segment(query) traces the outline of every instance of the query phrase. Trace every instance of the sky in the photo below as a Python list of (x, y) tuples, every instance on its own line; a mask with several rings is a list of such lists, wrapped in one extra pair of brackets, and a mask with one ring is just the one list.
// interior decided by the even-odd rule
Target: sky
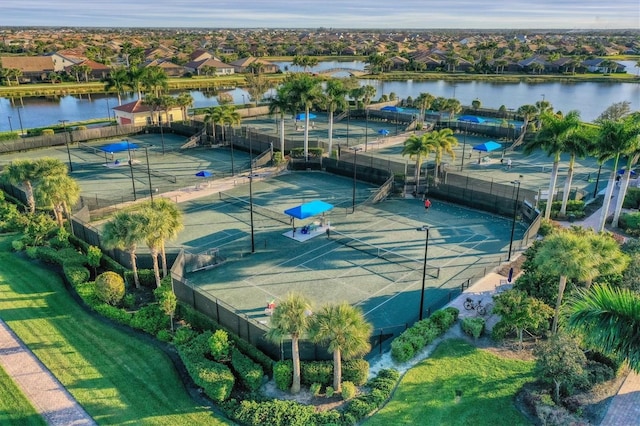
[(492, 0), (371, 0), (356, 2), (344, 0), (231, 0), (0, 0), (0, 26), (135, 27), (248, 28), (319, 28), (422, 29), (579, 29), (640, 29), (640, 2), (636, 0)]

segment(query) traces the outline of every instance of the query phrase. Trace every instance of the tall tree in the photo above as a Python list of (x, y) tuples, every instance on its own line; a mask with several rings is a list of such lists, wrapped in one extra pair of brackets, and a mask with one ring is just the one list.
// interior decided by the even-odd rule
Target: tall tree
[(640, 156), (640, 112), (636, 112), (620, 120), (625, 124), (630, 135), (630, 145), (626, 155), (627, 161), (625, 169), (620, 181), (618, 194), (612, 222), (612, 227), (618, 227), (618, 224), (629, 185), (631, 176), (632, 169), (637, 163)]
[(115, 90), (117, 95), (118, 101), (118, 105), (122, 105), (122, 94), (125, 93), (130, 86), (129, 85), (130, 81), (128, 73), (126, 69), (122, 67), (119, 67), (112, 70), (109, 75), (104, 81), (106, 91)]
[(282, 85), (277, 89), (276, 96), (270, 99), (269, 106), (269, 114), (277, 113), (280, 118), (279, 123), (280, 149), (283, 160), (285, 155), (285, 118), (286, 114), (295, 114), (296, 112), (295, 108), (289, 101), (288, 87), (286, 85)]
[(332, 156), (333, 127), (334, 121), (333, 123), (334, 112), (338, 109), (343, 109), (347, 107), (347, 102), (346, 98), (348, 91), (344, 86), (341, 79), (334, 79), (327, 81), (322, 99), (322, 103), (329, 113), (328, 148), (328, 155)]
[(305, 162), (308, 158), (309, 132), (309, 116), (311, 108), (319, 102), (322, 91), (319, 80), (306, 74), (292, 74), (284, 83), (287, 87), (288, 99), (290, 103), (300, 109), (304, 109), (305, 116), (304, 137), (304, 152)]
[(636, 372), (640, 373), (640, 341), (638, 337), (638, 330), (640, 326), (640, 296), (636, 293), (629, 289), (614, 288), (608, 285), (596, 285), (590, 289), (580, 291), (567, 302), (567, 310), (569, 314), (567, 325), (569, 329), (580, 334), (587, 346), (597, 350), (622, 361), (627, 361), (630, 367)]
[(145, 219), (141, 214), (123, 211), (115, 214), (112, 220), (105, 224), (103, 232), (103, 242), (107, 248), (116, 248), (127, 251), (129, 254), (136, 288), (140, 288), (140, 284), (138, 275), (136, 255), (137, 246), (145, 237)]
[(186, 121), (188, 118), (188, 108), (192, 107), (194, 103), (194, 99), (192, 95), (187, 92), (183, 92), (178, 95), (176, 99), (176, 104), (181, 108), (182, 112), (183, 121)]
[(524, 291), (513, 289), (494, 296), (494, 306), (491, 313), (500, 316), (500, 322), (502, 327), (509, 327), (515, 329), (517, 334), (520, 347), (522, 348), (523, 344), (523, 332), (528, 329), (534, 332), (539, 330), (542, 325), (546, 324), (544, 329), (548, 329), (548, 319), (553, 316), (553, 309), (540, 300), (529, 296)]
[(536, 371), (541, 377), (543, 381), (554, 384), (554, 390), (553, 399), (556, 403), (560, 403), (560, 388), (563, 383), (569, 383), (580, 377), (584, 374), (583, 368), (586, 363), (586, 357), (575, 339), (567, 335), (561, 334), (553, 336), (546, 342), (537, 347), (534, 353), (537, 357), (536, 364)]
[(5, 169), (4, 174), (13, 185), (20, 184), (24, 187), (27, 200), (27, 205), (31, 213), (35, 213), (36, 202), (34, 194), (34, 186), (38, 184), (44, 177), (54, 177), (60, 175), (66, 175), (68, 172), (66, 165), (57, 159), (49, 158), (43, 158), (36, 160), (16, 160), (10, 163)]
[(313, 315), (309, 333), (312, 339), (317, 342), (327, 342), (329, 351), (333, 352), (333, 387), (337, 393), (341, 391), (342, 377), (342, 359), (346, 360), (368, 353), (371, 347), (369, 341), (373, 329), (372, 325), (365, 320), (364, 315), (360, 309), (352, 306), (345, 302), (337, 305), (326, 305)]
[(615, 183), (615, 177), (618, 170), (620, 157), (637, 151), (638, 141), (637, 127), (630, 120), (616, 122), (610, 121), (604, 121), (601, 125), (598, 134), (597, 144), (595, 151), (598, 156), (598, 161), (602, 164), (608, 160), (613, 159), (613, 165), (610, 173), (601, 211), (601, 215), (597, 230), (603, 232), (608, 214)]
[(59, 227), (63, 229), (63, 215), (70, 219), (70, 207), (76, 204), (80, 197), (80, 188), (77, 182), (67, 174), (58, 173), (60, 174), (48, 174), (44, 176), (36, 187), (35, 192), (37, 196), (38, 203), (46, 207), (51, 208)]
[(299, 294), (292, 293), (287, 295), (285, 299), (277, 305), (273, 312), (271, 319), (270, 327), (266, 334), (267, 338), (277, 343), (281, 342), (283, 338), (291, 337), (291, 344), (293, 368), (293, 380), (291, 392), (295, 394), (299, 392), (301, 379), (300, 372), (299, 340), (304, 334), (308, 332), (310, 325), (311, 305), (310, 300)]
[(582, 124), (572, 132), (568, 133), (564, 141), (564, 151), (570, 154), (567, 176), (564, 186), (562, 204), (561, 203), (560, 215), (566, 215), (566, 210), (573, 180), (575, 164), (576, 158), (584, 158), (590, 153), (593, 148), (593, 142), (596, 138), (595, 127)]
[(429, 153), (434, 152), (436, 148), (436, 144), (434, 140), (430, 139), (427, 139), (427, 133), (420, 136), (413, 134), (404, 142), (402, 153), (403, 156), (408, 155), (410, 159), (415, 159), (415, 169), (416, 191), (417, 192), (419, 187), (422, 162), (428, 158)]
[(551, 113), (544, 113), (541, 117), (542, 127), (534, 140), (526, 144), (523, 151), (528, 155), (538, 149), (542, 149), (549, 156), (553, 156), (553, 165), (549, 185), (548, 195), (544, 218), (549, 219), (551, 212), (551, 207), (556, 184), (559, 166), (560, 158), (565, 149), (565, 141), (568, 135), (574, 132), (580, 125), (580, 116), (578, 111), (572, 111), (564, 117)]
[(413, 104), (419, 109), (420, 113), (420, 123), (424, 123), (425, 114), (427, 109), (430, 109), (432, 104), (436, 97), (428, 93), (420, 93)]
[(443, 128), (445, 129), (431, 131), (425, 134), (426, 144), (434, 146), (435, 158), (435, 177), (436, 183), (441, 172), (440, 168), (444, 154), (450, 155), (449, 156), (453, 162), (455, 159), (455, 153), (454, 149), (458, 144), (457, 138), (453, 135), (453, 131), (448, 128)]
[(552, 327), (553, 334), (557, 332), (561, 305), (568, 278), (580, 281), (585, 281), (597, 273), (596, 263), (591, 252), (589, 241), (570, 231), (558, 231), (546, 237), (536, 253), (533, 261), (537, 268), (559, 277), (558, 293)]
[(259, 101), (263, 98), (264, 94), (272, 87), (272, 83), (262, 74), (256, 73), (258, 74), (251, 74), (245, 75), (245, 79), (247, 86), (247, 91), (251, 100), (257, 105)]

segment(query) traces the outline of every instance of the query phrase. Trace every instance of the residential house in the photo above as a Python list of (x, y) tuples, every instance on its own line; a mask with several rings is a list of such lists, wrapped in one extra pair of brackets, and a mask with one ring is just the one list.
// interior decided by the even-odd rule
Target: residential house
[(67, 66), (64, 70), (67, 74), (75, 76), (75, 66), (87, 66), (89, 70), (85, 73), (81, 73), (83, 74), (76, 77), (80, 80), (101, 80), (105, 78), (110, 74), (111, 70), (109, 66), (87, 59), (83, 60), (84, 61)]
[(169, 58), (175, 56), (175, 51), (172, 49), (161, 45), (157, 47), (153, 48), (145, 49), (144, 54), (145, 60), (149, 61), (162, 58)]
[(195, 50), (189, 57), (189, 61), (191, 62), (195, 62), (214, 58), (213, 54), (205, 50), (204, 50), (198, 49), (200, 50)]
[(279, 66), (268, 61), (254, 57), (248, 57), (246, 58), (242, 58), (235, 61), (231, 62), (235, 72), (238, 73), (252, 72), (252, 64), (258, 64), (262, 67), (260, 73), (276, 73), (280, 70)]
[(49, 73), (54, 72), (54, 66), (52, 58), (48, 56), (25, 57), (23, 56), (4, 56), (0, 58), (0, 68), (11, 69), (18, 69), (22, 74), (17, 78), (20, 83), (40, 82), (47, 81)]
[(159, 122), (166, 123), (170, 123), (176, 121), (184, 121), (183, 110), (181, 107), (173, 107), (167, 111), (161, 110), (152, 111), (149, 105), (144, 104), (142, 100), (135, 101), (112, 108), (114, 112), (114, 116), (118, 125), (133, 125), (140, 126), (151, 125)]
[(229, 75), (234, 74), (234, 67), (230, 65), (224, 63), (219, 60), (212, 58), (198, 61), (194, 61), (187, 63), (184, 67), (187, 72), (195, 73), (197, 75), (201, 75), (203, 70), (206, 67), (211, 67), (215, 69), (215, 75)]
[(167, 76), (172, 77), (179, 77), (183, 76), (185, 72), (185, 68), (182, 66), (174, 63), (168, 60), (158, 59), (159, 60), (154, 60), (147, 62), (142, 66), (146, 67), (150, 67), (155, 66), (160, 68), (164, 70)]

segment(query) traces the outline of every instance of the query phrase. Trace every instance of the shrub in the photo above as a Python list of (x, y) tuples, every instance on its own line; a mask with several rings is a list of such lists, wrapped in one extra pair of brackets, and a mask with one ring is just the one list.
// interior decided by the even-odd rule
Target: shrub
[(90, 272), (86, 268), (82, 266), (70, 265), (66, 265), (63, 267), (63, 271), (69, 283), (74, 287), (80, 284), (89, 280), (90, 276)]
[(171, 342), (173, 338), (173, 336), (169, 330), (167, 330), (163, 329), (158, 332), (156, 336), (157, 339), (164, 342)]
[(354, 359), (342, 362), (342, 377), (344, 381), (349, 381), (353, 383), (357, 386), (364, 385), (368, 379), (370, 370), (369, 362), (363, 359)]
[(132, 315), (122, 309), (108, 304), (100, 302), (94, 297), (97, 303), (92, 304), (92, 308), (98, 313), (103, 316), (119, 323), (127, 325), (130, 325), (132, 317)]
[[(138, 276), (139, 282), (142, 287), (149, 288), (157, 288), (155, 278), (154, 271), (147, 269), (138, 269)], [(127, 270), (124, 274), (125, 281), (128, 283), (134, 283), (133, 271)]]
[(157, 304), (152, 304), (143, 307), (135, 312), (131, 321), (131, 326), (135, 328), (140, 329), (152, 335), (156, 335), (161, 329), (167, 329), (170, 325), (170, 318), (164, 314)]
[(333, 363), (330, 361), (303, 361), (301, 364), (301, 382), (306, 385), (309, 385), (316, 382), (326, 386), (332, 383), (333, 375)]
[(25, 244), (20, 240), (13, 240), (12, 243), (12, 249), (17, 252), (24, 250)]
[(125, 289), (124, 282), (121, 276), (115, 273), (116, 272), (107, 271), (96, 277), (95, 284), (95, 292), (97, 297), (104, 302), (114, 306), (120, 303), (125, 293)]
[(321, 393), (320, 392), (322, 385), (319, 383), (312, 383), (310, 386), (310, 391), (312, 395), (317, 396)]
[(632, 187), (628, 187), (625, 196), (623, 203), (623, 208), (632, 209), (638, 209), (640, 206), (640, 188)]
[(230, 352), (230, 345), (228, 339), (228, 335), (226, 331), (222, 330), (216, 330), (210, 338), (209, 343), (210, 352), (214, 360), (219, 362), (228, 360)]
[(275, 382), (277, 388), (283, 391), (287, 391), (291, 388), (293, 381), (293, 368), (291, 360), (285, 360), (276, 362), (273, 368), (273, 373)]
[(341, 395), (344, 400), (348, 400), (354, 398), (357, 392), (357, 387), (352, 382), (346, 381), (342, 383), (342, 388)]
[(351, 414), (357, 421), (365, 417), (377, 408), (377, 405), (371, 403), (363, 399), (355, 398), (349, 404), (344, 414)]
[(75, 249), (76, 248), (69, 247), (58, 249), (58, 260), (59, 264), (64, 265), (72, 265), (83, 266), (87, 264), (87, 259), (85, 255)]
[(259, 364), (255, 363), (249, 358), (243, 354), (238, 349), (233, 348), (231, 352), (231, 364), (244, 386), (251, 391), (256, 391), (261, 385), (264, 374), (263, 370)]
[(462, 320), (461, 326), (463, 331), (467, 334), (475, 338), (476, 339), (481, 336), (484, 330), (485, 325), (485, 321), (483, 318), (475, 317), (467, 317)]
[(55, 134), (54, 130), (52, 129), (43, 129), (41, 132), (42, 135), (45, 136), (51, 136)]
[(410, 341), (401, 335), (392, 341), (391, 346), (391, 355), (394, 361), (401, 363), (405, 362), (409, 360), (415, 355), (415, 351)]
[(185, 327), (181, 327), (176, 330), (173, 341), (177, 345), (182, 345), (188, 342), (195, 337), (196, 333), (197, 332), (186, 326)]
[(134, 294), (125, 294), (125, 295), (122, 300), (122, 306), (128, 309), (132, 309), (135, 305), (136, 301), (136, 298)]
[(442, 310), (438, 310), (431, 315), (429, 319), (432, 324), (436, 325), (440, 333), (441, 333), (449, 329), (449, 328), (455, 321), (451, 312), (443, 309)]
[(326, 397), (329, 398), (333, 397), (333, 396), (335, 392), (334, 388), (331, 386), (327, 386), (325, 392)]
[(29, 246), (28, 248), (27, 246), (25, 251), (27, 256), (31, 259), (36, 259), (37, 257), (37, 247), (35, 247)]
[(275, 400), (262, 402), (250, 401), (245, 400), (240, 403), (234, 414), (234, 418), (241, 424), (253, 426), (261, 426), (265, 425), (276, 426), (305, 426), (309, 425), (314, 417), (315, 413), (314, 407), (302, 405), (294, 401)]

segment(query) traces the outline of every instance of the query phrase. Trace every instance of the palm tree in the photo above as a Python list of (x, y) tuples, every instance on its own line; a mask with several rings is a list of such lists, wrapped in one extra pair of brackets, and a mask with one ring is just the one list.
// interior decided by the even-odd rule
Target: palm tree
[(420, 175), (422, 162), (428, 158), (429, 153), (435, 151), (436, 147), (433, 140), (427, 140), (427, 133), (420, 136), (413, 134), (406, 140), (405, 140), (403, 149), (401, 153), (403, 156), (408, 155), (410, 159), (415, 159), (416, 163), (415, 168), (416, 193), (419, 187)]
[(141, 83), (142, 87), (146, 89), (147, 92), (151, 93), (157, 97), (159, 97), (163, 91), (168, 89), (168, 77), (165, 71), (161, 68), (157, 66), (150, 66), (143, 69), (141, 76)]
[(459, 100), (452, 98), (446, 100), (445, 104), (443, 107), (444, 110), (448, 112), (449, 116), (449, 127), (453, 116), (454, 116), (462, 110), (462, 106)]
[(291, 391), (293, 394), (300, 392), (300, 383), (301, 379), (300, 374), (299, 340), (309, 329), (310, 324), (311, 306), (310, 301), (300, 294), (290, 293), (286, 297), (280, 304), (278, 304), (272, 314), (270, 328), (266, 334), (268, 339), (278, 343), (287, 336), (291, 336), (291, 344), (293, 368), (293, 380)]
[(640, 325), (640, 298), (638, 294), (628, 289), (614, 288), (607, 285), (598, 285), (586, 291), (579, 291), (567, 304), (569, 315), (567, 325), (570, 330), (580, 333), (586, 345), (622, 361), (627, 361), (631, 369), (640, 374), (640, 342), (638, 338), (638, 329)]
[(632, 168), (637, 163), (640, 156), (640, 114), (635, 113), (623, 120), (626, 124), (631, 135), (636, 134), (635, 143), (633, 140), (633, 136), (631, 136), (632, 141), (627, 154), (627, 162), (624, 173), (621, 180), (612, 223), (612, 227), (617, 227), (623, 206), (630, 180)]
[(145, 218), (139, 213), (119, 212), (114, 215), (113, 219), (105, 224), (103, 232), (103, 242), (106, 248), (116, 248), (127, 251), (130, 256), (130, 260), (134, 277), (134, 281), (136, 288), (140, 288), (138, 273), (137, 269), (136, 252), (138, 243), (144, 240), (145, 236)]
[(222, 123), (222, 118), (224, 114), (223, 110), (224, 106), (214, 106), (216, 107), (211, 107), (205, 110), (204, 122), (206, 127), (207, 124), (211, 124), (212, 129), (213, 143), (216, 143), (216, 123)]
[(610, 203), (614, 188), (615, 178), (618, 168), (620, 156), (637, 151), (638, 141), (638, 135), (637, 131), (630, 120), (613, 122), (609, 120), (602, 121), (599, 131), (596, 152), (599, 156), (598, 160), (601, 164), (610, 159), (614, 159), (613, 166), (610, 175), (603, 202), (602, 211), (597, 231), (603, 231), (608, 214)]
[(598, 277), (617, 274), (622, 274), (628, 267), (631, 261), (630, 257), (622, 251), (620, 244), (613, 238), (611, 234), (603, 233), (596, 233), (591, 230), (586, 230), (582, 227), (580, 231), (574, 231), (581, 235), (585, 235), (591, 247), (592, 260), (595, 264), (597, 268), (594, 274), (586, 279), (585, 284), (587, 289), (590, 288), (594, 280)]
[(10, 183), (15, 185), (20, 184), (24, 187), (27, 200), (27, 205), (31, 213), (35, 212), (36, 203), (34, 193), (34, 185), (37, 185), (41, 179), (48, 176), (53, 177), (61, 175), (66, 175), (68, 172), (66, 165), (57, 159), (49, 158), (44, 158), (33, 161), (31, 160), (15, 160), (6, 167), (4, 172)]
[(535, 255), (533, 261), (538, 269), (546, 271), (550, 274), (559, 276), (559, 286), (552, 328), (553, 333), (557, 333), (560, 309), (567, 280), (572, 279), (583, 281), (597, 274), (596, 263), (590, 250), (591, 246), (588, 240), (573, 232), (563, 230), (554, 233), (544, 239)]
[(523, 124), (521, 129), (521, 133), (517, 140), (514, 141), (511, 147), (511, 150), (521, 144), (524, 140), (525, 135), (528, 129), (530, 121), (535, 118), (538, 113), (538, 108), (534, 105), (527, 104), (529, 105), (523, 105), (518, 108), (517, 113), (518, 115), (523, 117)]
[(587, 156), (591, 150), (593, 143), (592, 141), (595, 140), (595, 131), (594, 127), (581, 124), (581, 125), (572, 132), (568, 133), (564, 141), (564, 151), (570, 154), (568, 170), (563, 192), (563, 197), (560, 212), (560, 216), (565, 216), (573, 178), (575, 162), (576, 158), (583, 158)]
[(106, 78), (105, 83), (105, 90), (109, 91), (113, 89), (116, 91), (118, 100), (118, 105), (122, 105), (122, 101), (121, 96), (123, 92), (124, 94), (129, 87), (130, 89), (129, 83), (130, 81), (128, 73), (126, 69), (122, 67), (118, 67), (111, 71), (110, 75)]
[(284, 82), (288, 88), (288, 99), (292, 105), (298, 108), (303, 108), (305, 112), (304, 141), (304, 152), (305, 162), (308, 158), (309, 126), (309, 114), (311, 109), (319, 100), (321, 96), (321, 88), (319, 80), (306, 74), (294, 74)]
[(249, 97), (257, 106), (258, 102), (262, 99), (264, 95), (272, 86), (272, 83), (263, 75), (258, 73), (256, 74), (250, 74), (245, 76), (247, 90)]
[(161, 243), (161, 239), (159, 235), (159, 229), (162, 225), (162, 217), (152, 208), (147, 208), (140, 211), (141, 220), (143, 221), (143, 232), (145, 242), (150, 251), (155, 280), (157, 288), (161, 288), (161, 280), (158, 263), (158, 259)]
[(528, 155), (538, 149), (544, 150), (548, 156), (553, 156), (554, 160), (550, 180), (547, 200), (544, 218), (550, 219), (552, 201), (557, 179), (560, 157), (565, 148), (565, 141), (568, 135), (575, 131), (581, 125), (579, 111), (571, 111), (564, 117), (548, 112), (544, 113), (541, 117), (542, 127), (534, 140), (526, 144), (524, 148), (524, 153)]
[(145, 78), (145, 73), (144, 69), (136, 66), (133, 66), (128, 69), (127, 76), (128, 80), (126, 85), (132, 89), (133, 91), (137, 93), (137, 98), (138, 100), (142, 99), (142, 92), (143, 82)]
[(167, 276), (168, 271), (165, 247), (166, 241), (175, 238), (180, 231), (184, 228), (183, 217), (182, 213), (176, 203), (166, 198), (160, 198), (150, 202), (146, 203), (142, 206), (146, 216), (150, 216), (153, 212), (153, 221), (155, 224), (151, 230), (155, 233), (155, 237), (158, 238), (158, 242), (160, 254), (162, 261), (162, 277)]
[(418, 97), (415, 100), (414, 104), (419, 108), (420, 112), (420, 122), (424, 124), (424, 118), (426, 110), (431, 108), (431, 106), (436, 97), (428, 93), (420, 93)]
[(72, 178), (66, 174), (47, 174), (40, 181), (35, 190), (39, 204), (51, 208), (58, 224), (60, 228), (63, 228), (63, 213), (69, 220), (70, 214), (70, 207), (77, 203), (80, 197), (80, 188), (77, 182)]
[(183, 121), (186, 121), (188, 118), (188, 108), (193, 106), (194, 100), (193, 96), (187, 92), (183, 92), (178, 95), (176, 99), (176, 105), (181, 108), (182, 112)]
[(280, 135), (280, 149), (283, 159), (285, 154), (285, 115), (288, 113), (295, 114), (295, 109), (289, 101), (288, 87), (286, 85), (282, 85), (277, 89), (276, 96), (270, 99), (269, 106), (269, 114), (279, 113), (280, 119), (279, 123), (280, 127), (279, 133)]
[(433, 131), (426, 134), (425, 135), (426, 144), (434, 146), (435, 158), (435, 181), (437, 182), (441, 172), (440, 167), (444, 154), (448, 154), (453, 162), (455, 159), (455, 151), (452, 149), (457, 146), (458, 142), (457, 138), (453, 136), (453, 131), (447, 127), (438, 131)]
[(319, 312), (314, 313), (309, 333), (314, 342), (327, 342), (329, 351), (333, 352), (333, 387), (336, 392), (341, 392), (342, 376), (342, 359), (346, 360), (368, 353), (371, 347), (369, 340), (372, 332), (372, 325), (366, 321), (361, 309), (354, 307), (345, 302), (337, 305), (327, 305), (322, 307)]
[(241, 124), (242, 118), (239, 112), (235, 110), (235, 106), (231, 105), (223, 106), (222, 125), (222, 139), (226, 142), (226, 136), (225, 129), (227, 125), (232, 127)]
[(344, 86), (341, 79), (331, 79), (326, 82), (325, 92), (322, 101), (329, 114), (329, 124), (328, 137), (329, 141), (328, 146), (328, 155), (332, 156), (333, 119), (334, 113), (337, 109), (346, 109), (347, 103), (346, 97), (349, 91)]

